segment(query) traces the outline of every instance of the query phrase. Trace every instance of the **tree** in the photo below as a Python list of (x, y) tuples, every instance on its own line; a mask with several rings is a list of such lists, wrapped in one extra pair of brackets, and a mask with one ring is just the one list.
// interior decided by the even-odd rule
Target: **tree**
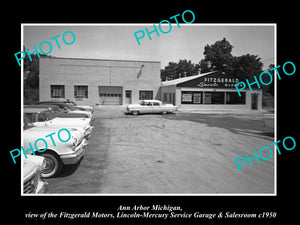
[(275, 83), (274, 70), (270, 70), (276, 66), (274, 64), (270, 64), (267, 71), (271, 74), (272, 74), (273, 82), (266, 86), (263, 87), (265, 87), (265, 91), (273, 96), (274, 96), (274, 86), (275, 88), (274, 83)]
[(233, 76), (237, 78), (245, 80), (246, 78), (250, 81), (254, 81), (253, 75), (254, 76), (258, 77), (262, 71), (263, 64), (261, 61), (261, 57), (260, 59), (257, 55), (253, 55), (247, 54), (241, 56), (233, 57), (229, 65), (229, 67), (227, 71)]
[(252, 55), (248, 54), (240, 56), (233, 56), (231, 53), (233, 46), (224, 37), (221, 41), (217, 41), (211, 45), (206, 45), (204, 49), (204, 59), (201, 60), (198, 65), (202, 73), (219, 70), (227, 74), (231, 75), (240, 79), (247, 79), (250, 81), (254, 81), (253, 76), (258, 76), (262, 71), (263, 64), (260, 58), (256, 55)]
[(187, 61), (186, 59), (181, 60), (181, 58), (178, 63), (174, 62), (169, 62), (168, 66), (165, 67), (165, 69), (161, 70), (161, 78), (163, 81), (168, 80), (177, 79), (177, 78), (189, 76), (197, 74), (199, 66), (192, 63), (191, 60)]
[[(39, 97), (39, 59), (36, 53), (31, 55), (32, 61), (27, 57), (24, 58), (23, 65), (24, 65), (23, 69), (24, 89), (24, 104), (30, 104), (34, 102), (38, 101)], [(22, 48), (25, 49), (25, 46)]]
[(26, 57), (22, 60), (24, 60), (24, 66), (23, 70), (24, 74), (24, 86), (25, 88), (38, 89), (39, 87), (39, 59), (37, 55), (36, 54), (32, 54), (34, 55), (31, 55), (32, 61), (30, 61), (28, 57)]
[(210, 45), (206, 45), (204, 49), (204, 59), (201, 60), (198, 65), (201, 70), (201, 73), (209, 72), (211, 71), (220, 70), (224, 72), (228, 72), (228, 69), (230, 64), (233, 57), (231, 53), (233, 46), (225, 39), (227, 38), (224, 38), (220, 41), (216, 41), (214, 44)]

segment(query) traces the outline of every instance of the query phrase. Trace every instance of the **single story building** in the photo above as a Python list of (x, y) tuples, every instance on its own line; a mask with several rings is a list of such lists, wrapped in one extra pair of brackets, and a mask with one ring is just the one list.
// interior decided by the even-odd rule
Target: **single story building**
[(248, 88), (241, 91), (241, 96), (239, 96), (234, 85), (239, 82), (239, 79), (223, 73), (221, 71), (217, 71), (161, 82), (160, 71), (161, 65), (159, 61), (110, 60), (100, 59), (84, 59), (41, 56), (39, 63), (39, 95), (40, 101), (55, 100), (59, 101), (68, 99), (82, 105), (125, 105), (133, 103), (137, 103), (141, 100), (150, 99), (156, 99), (160, 100), (164, 103), (171, 103), (181, 108), (198, 109), (262, 109), (262, 89), (255, 89), (251, 92)]
[(138, 102), (145, 99), (157, 99), (160, 97), (159, 90), (161, 82), (160, 75), (160, 69), (161, 65), (159, 61), (144, 61), (122, 60), (87, 59), (65, 58), (41, 56), (39, 62), (39, 97), (40, 101), (55, 100), (64, 100), (68, 99), (82, 105), (124, 105)]
[(161, 100), (166, 103), (171, 103), (178, 106), (183, 109), (187, 108), (192, 109), (262, 109), (262, 89), (254, 89), (255, 87), (251, 87), (255, 90), (251, 92), (248, 88), (241, 91), (241, 96), (239, 96), (234, 85), (239, 82), (239, 79), (225, 74), (220, 71), (215, 71), (206, 73), (162, 82), (161, 87)]

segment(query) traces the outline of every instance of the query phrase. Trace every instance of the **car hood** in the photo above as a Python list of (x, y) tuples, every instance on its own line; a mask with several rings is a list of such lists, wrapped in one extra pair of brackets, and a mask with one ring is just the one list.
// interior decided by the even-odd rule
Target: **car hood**
[(47, 126), (49, 126), (58, 127), (56, 126), (63, 127), (81, 127), (85, 128), (88, 123), (89, 125), (90, 119), (91, 118), (55, 118), (53, 119), (45, 122), (46, 127)]
[[(61, 142), (58, 138), (57, 136), (60, 129), (65, 128), (63, 127), (58, 128), (40, 127), (33, 127), (23, 131), (23, 136), (24, 148), (29, 142), (33, 144), (34, 144), (36, 140), (42, 138), (46, 140), (48, 144), (52, 146), (51, 137), (45, 137), (55, 132), (55, 134), (51, 136), (53, 137), (56, 144), (60, 144)], [(71, 138), (67, 143), (72, 141), (72, 137), (78, 139), (76, 140), (81, 140), (84, 136), (84, 134), (80, 130), (73, 128), (67, 128), (71, 134)], [(67, 137), (68, 133), (66, 132), (61, 132), (60, 135), (61, 139), (65, 140), (69, 137)]]

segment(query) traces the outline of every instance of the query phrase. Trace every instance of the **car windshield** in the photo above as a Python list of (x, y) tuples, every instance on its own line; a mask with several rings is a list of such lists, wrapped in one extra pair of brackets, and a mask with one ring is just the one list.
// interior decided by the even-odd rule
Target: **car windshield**
[(34, 127), (34, 126), (27, 115), (25, 114), (24, 113), (23, 120), (23, 128), (24, 130), (29, 129), (33, 127)]
[(32, 123), (37, 122), (44, 122), (52, 119), (56, 117), (55, 116), (53, 112), (49, 111), (42, 111), (44, 112), (39, 112), (27, 113), (25, 114), (29, 117), (28, 118)]
[(73, 106), (68, 104), (63, 105), (66, 106), (64, 107), (72, 111), (76, 110), (77, 109)]

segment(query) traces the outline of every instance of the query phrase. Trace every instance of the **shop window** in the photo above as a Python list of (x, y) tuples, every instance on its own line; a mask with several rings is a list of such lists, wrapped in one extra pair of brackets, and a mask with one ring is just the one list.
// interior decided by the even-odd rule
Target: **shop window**
[(226, 104), (246, 104), (246, 94), (245, 92), (241, 92), (241, 96), (239, 96), (237, 92), (226, 92)]
[(194, 93), (190, 92), (182, 92), (182, 98), (181, 98), (182, 100), (182, 104), (191, 104), (192, 102), (192, 94)]
[(225, 102), (224, 98), (225, 96), (225, 92), (204, 92), (204, 104), (224, 104)]
[[(202, 100), (203, 92), (186, 91), (183, 91), (181, 97), (181, 103), (184, 104), (202, 104)], [(175, 102), (175, 95), (173, 101)]]
[(50, 85), (50, 92), (51, 92), (50, 94), (51, 98), (65, 98), (65, 86), (63, 85)]
[(74, 87), (74, 97), (77, 98), (88, 98), (88, 86), (76, 85)]
[(193, 103), (196, 104), (201, 104), (202, 102), (202, 97), (201, 93), (193, 93)]
[(152, 100), (153, 98), (153, 91), (146, 91), (142, 90), (144, 91), (139, 91), (139, 100)]

